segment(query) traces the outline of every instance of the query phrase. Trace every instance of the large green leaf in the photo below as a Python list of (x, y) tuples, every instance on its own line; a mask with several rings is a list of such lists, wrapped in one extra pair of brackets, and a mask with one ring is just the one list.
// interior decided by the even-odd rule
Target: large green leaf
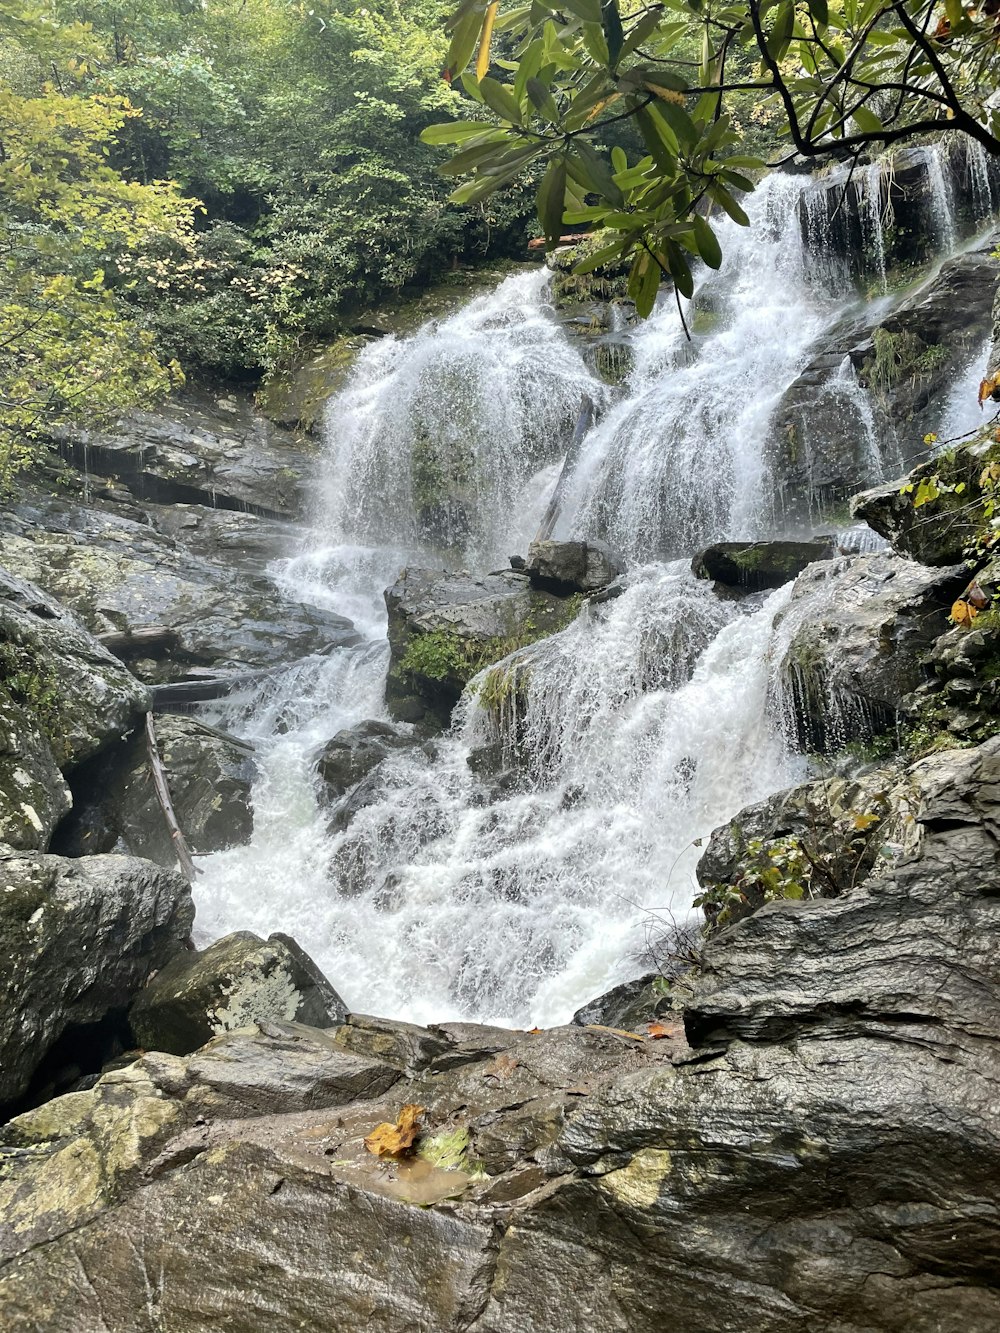
[(548, 248), (556, 244), (561, 233), (566, 189), (566, 162), (561, 156), (551, 159), (540, 186), (537, 197), (537, 208), (538, 216)]

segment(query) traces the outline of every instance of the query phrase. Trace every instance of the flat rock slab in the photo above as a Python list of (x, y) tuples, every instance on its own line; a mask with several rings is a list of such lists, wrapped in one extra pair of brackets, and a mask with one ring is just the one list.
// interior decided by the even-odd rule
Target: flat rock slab
[[(360, 641), (351, 622), (334, 613), (290, 599), (263, 573), (243, 573), (240, 551), (250, 541), (246, 528), (261, 521), (239, 514), (233, 522), (216, 521), (208, 525), (218, 540), (202, 544), (203, 555), (185, 547), (181, 522), (163, 523), (164, 532), (112, 506), (93, 510), (75, 501), (37, 501), (15, 509), (0, 539), (0, 560), (38, 582), (48, 595), (72, 610), (92, 633), (129, 637), (149, 627), (164, 626), (170, 634), (159, 649), (144, 650), (140, 633), (135, 651), (122, 650), (133, 670), (151, 683), (174, 680), (195, 669), (211, 668), (221, 673), (271, 668)], [(219, 532), (242, 533), (234, 547), (219, 545)], [(274, 535), (270, 526), (263, 540), (270, 545)], [(205, 532), (205, 519), (195, 530)]]
[(296, 517), (301, 507), (301, 482), (314, 463), (315, 450), (306, 439), (281, 429), (255, 411), (251, 398), (236, 392), (218, 395), (190, 390), (173, 398), (156, 411), (132, 413), (110, 432), (66, 434), (61, 447), (77, 466), (120, 478), (139, 498), (159, 503), (197, 503), (215, 507), (245, 510), (275, 517)]

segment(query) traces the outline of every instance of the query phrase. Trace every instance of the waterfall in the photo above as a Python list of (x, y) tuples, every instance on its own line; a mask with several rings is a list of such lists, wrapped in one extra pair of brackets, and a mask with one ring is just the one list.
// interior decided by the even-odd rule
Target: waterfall
[(633, 338), (635, 365), (626, 397), (610, 410), (586, 443), (570, 486), (558, 530), (561, 535), (602, 535), (633, 559), (674, 556), (720, 538), (754, 538), (770, 526), (772, 483), (768, 462), (769, 428), (773, 409), (806, 362), (809, 349), (829, 321), (837, 300), (810, 264), (795, 206), (809, 185), (807, 177), (770, 176), (748, 202), (752, 225), (745, 230), (726, 220), (717, 224), (726, 260), (720, 273), (703, 272), (695, 291), (694, 307), (714, 312), (713, 332), (686, 340), (672, 302), (667, 300)]
[(958, 236), (956, 222), (954, 193), (949, 174), (945, 169), (943, 150), (939, 144), (924, 147), (921, 151), (925, 163), (930, 194), (930, 207), (931, 223), (937, 235), (938, 242), (946, 253), (950, 253), (956, 246)]
[(321, 519), (329, 534), (358, 545), (461, 552), (465, 560), (482, 565), (503, 558), (524, 535), (509, 523), (531, 512), (533, 477), (559, 459), (569, 439), (584, 394), (600, 404), (608, 391), (563, 333), (546, 301), (547, 270), (543, 268), (511, 277), (446, 320), (430, 322), (409, 339), (387, 337), (369, 346), (362, 354), (347, 389), (331, 400), (325, 417), (329, 445)]
[[(362, 351), (347, 387), (329, 402), (311, 528), (300, 550), (270, 569), (288, 595), (350, 615), (364, 642), (302, 663), (204, 711), (209, 721), (254, 740), (261, 774), (253, 793), (252, 844), (206, 857), (194, 889), (200, 943), (233, 929), (290, 932), (310, 952), (353, 1008), (421, 1021), (472, 1018), (527, 1025), (565, 1021), (578, 1005), (645, 966), (648, 929), (663, 936), (690, 911), (701, 843), (740, 807), (798, 779), (803, 763), (786, 749), (776, 674), (790, 630), (787, 590), (726, 603), (686, 568), (692, 553), (707, 541), (775, 534), (776, 406), (813, 357), (821, 334), (858, 311), (849, 273), (823, 243), (830, 226), (826, 202), (805, 178), (772, 175), (747, 202), (751, 228), (716, 219), (726, 261), (719, 273), (700, 271), (686, 315), (696, 334), (687, 341), (670, 296), (636, 329), (611, 319), (625, 382), (612, 389), (589, 368), (585, 343), (564, 330), (549, 301), (546, 270), (526, 271), (409, 337), (380, 339)], [(407, 563), (485, 571), (525, 547), (565, 469), (557, 535), (605, 536), (627, 554), (631, 568), (618, 598), (586, 607), (569, 627), (490, 668), (468, 686), (448, 733), (425, 742), (400, 725), (403, 740), (359, 791), (332, 808), (315, 768), (320, 748), (340, 729), (385, 716), (386, 612), (382, 594)], [(823, 363), (810, 392), (849, 421), (862, 486), (896, 464), (881, 454), (870, 403), (846, 358)], [(573, 460), (565, 456), (583, 395), (594, 401), (597, 419)], [(882, 218), (873, 176), (867, 183), (869, 226)], [(845, 549), (868, 549), (865, 536), (845, 535)], [(937, 216), (949, 219), (943, 190)]]
[[(861, 172), (859, 183), (859, 204), (865, 250), (873, 259), (880, 285), (879, 290), (884, 294), (887, 289), (887, 275), (885, 233), (885, 220), (883, 212), (882, 191), (883, 168), (881, 163), (875, 161)], [(891, 194), (887, 191), (885, 209), (891, 209)]]
[(967, 137), (964, 144), (965, 154), (966, 177), (972, 202), (974, 218), (979, 221), (991, 218), (996, 210), (994, 187), (991, 174), (989, 158), (983, 145), (976, 140)]
[(988, 405), (986, 411), (979, 403), (979, 388), (981, 380), (985, 377), (988, 360), (992, 345), (992, 338), (987, 338), (984, 343), (977, 345), (970, 354), (966, 362), (957, 374), (942, 407), (940, 422), (936, 431), (940, 446), (969, 437), (985, 425), (993, 414)]
[(459, 1017), (526, 1025), (566, 1021), (582, 1000), (619, 980), (623, 962), (637, 966), (651, 912), (668, 924), (687, 915), (694, 889), (695, 842), (740, 806), (791, 780), (796, 770), (767, 711), (770, 625), (788, 597), (785, 589), (754, 614), (740, 614), (679, 566), (637, 569), (622, 596), (578, 619), (566, 631), (537, 645), (527, 685), (523, 765), (513, 785), (478, 776), (467, 760), (489, 735), (491, 721), (471, 686), (458, 722), (430, 755), (418, 747), (387, 760), (379, 799), (357, 813), (346, 831), (329, 835), (314, 827), (303, 857), (296, 843), (298, 830), (274, 821), (278, 855), (247, 865), (246, 849), (218, 855), (210, 894), (198, 885), (199, 913), (211, 899), (208, 934), (233, 925), (265, 932), (280, 926), (302, 940), (354, 1007), (425, 1021)]

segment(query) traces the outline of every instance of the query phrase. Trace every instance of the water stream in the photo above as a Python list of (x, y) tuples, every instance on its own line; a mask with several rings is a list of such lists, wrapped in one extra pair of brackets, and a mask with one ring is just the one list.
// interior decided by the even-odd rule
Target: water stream
[[(408, 338), (384, 338), (365, 350), (347, 387), (327, 407), (325, 464), (305, 548), (272, 571), (288, 594), (352, 617), (365, 643), (300, 665), (270, 681), (265, 696), (232, 696), (207, 712), (210, 721), (256, 741), (263, 776), (254, 790), (253, 843), (207, 858), (195, 891), (202, 942), (234, 929), (290, 932), (310, 952), (353, 1008), (422, 1021), (465, 1018), (528, 1026), (566, 1021), (578, 1005), (646, 965), (646, 946), (689, 913), (702, 840), (741, 807), (797, 779), (803, 762), (786, 747), (774, 685), (780, 643), (773, 628), (790, 589), (740, 603), (721, 601), (689, 572), (690, 555), (711, 540), (775, 534), (778, 489), (770, 424), (777, 403), (805, 366), (821, 335), (858, 302), (846, 273), (804, 243), (796, 207), (808, 180), (774, 175), (750, 198), (751, 229), (721, 223), (724, 268), (701, 276), (686, 316), (701, 331), (688, 343), (670, 301), (630, 335), (632, 371), (621, 390), (603, 384), (549, 306), (545, 270), (524, 273)], [(586, 607), (568, 629), (530, 648), (513, 714), (498, 718), (481, 704), (474, 681), (445, 736), (394, 752), (380, 768), (380, 792), (343, 828), (332, 828), (314, 766), (319, 747), (340, 729), (384, 716), (383, 690), (388, 661), (383, 593), (406, 564), (487, 571), (525, 549), (560, 474), (582, 395), (594, 401), (599, 417), (567, 471), (558, 535), (605, 536), (628, 556), (630, 571), (618, 599)], [(491, 777), (468, 759), (491, 742), (519, 751), (515, 776)], [(873, 427), (859, 452), (869, 481), (898, 461), (883, 456)], [(861, 393), (848, 362), (835, 371), (826, 391), (853, 401)]]

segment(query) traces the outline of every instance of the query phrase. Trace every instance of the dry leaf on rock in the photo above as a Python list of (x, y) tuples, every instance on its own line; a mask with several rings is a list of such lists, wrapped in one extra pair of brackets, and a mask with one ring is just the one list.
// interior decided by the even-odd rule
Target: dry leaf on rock
[(377, 1156), (394, 1155), (402, 1154), (412, 1147), (420, 1131), (419, 1120), (425, 1108), (415, 1104), (407, 1104), (402, 1107), (396, 1122), (384, 1122), (376, 1127), (363, 1141), (367, 1150)]

